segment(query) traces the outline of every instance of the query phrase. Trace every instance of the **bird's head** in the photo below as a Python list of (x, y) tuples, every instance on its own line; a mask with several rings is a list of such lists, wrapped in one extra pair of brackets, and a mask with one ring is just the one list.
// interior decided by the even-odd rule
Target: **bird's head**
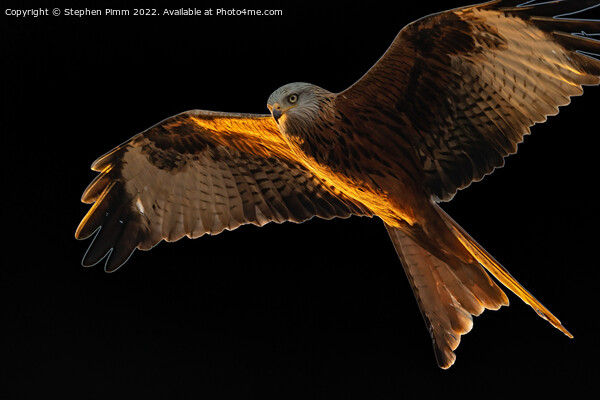
[(280, 127), (283, 133), (290, 133), (309, 126), (318, 118), (324, 104), (328, 102), (332, 94), (328, 91), (312, 84), (299, 82), (284, 85), (273, 92), (269, 97), (267, 105), (273, 117)]

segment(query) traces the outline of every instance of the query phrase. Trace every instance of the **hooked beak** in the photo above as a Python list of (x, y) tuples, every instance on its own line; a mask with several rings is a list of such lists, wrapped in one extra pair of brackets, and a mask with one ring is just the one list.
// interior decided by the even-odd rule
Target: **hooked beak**
[(280, 118), (283, 114), (283, 111), (280, 106), (279, 103), (275, 103), (271, 106), (269, 106), (269, 108), (273, 117), (276, 121), (278, 124)]

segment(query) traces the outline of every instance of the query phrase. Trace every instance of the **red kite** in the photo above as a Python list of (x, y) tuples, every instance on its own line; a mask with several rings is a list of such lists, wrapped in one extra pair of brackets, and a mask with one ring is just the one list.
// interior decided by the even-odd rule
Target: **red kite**
[(422, 18), (404, 27), (379, 61), (357, 82), (338, 94), (307, 83), (291, 83), (276, 90), (267, 101), (270, 114), (260, 115), (188, 111), (167, 119), (130, 139), (94, 162), (91, 168), (100, 173), (81, 196), (84, 203), (94, 203), (75, 233), (79, 240), (97, 233), (82, 262), (91, 266), (106, 258), (106, 271), (113, 271), (123, 264), (136, 248), (147, 251), (162, 240), (175, 241), (185, 236), (193, 238), (250, 223), (260, 226), (272, 221), (302, 222), (313, 217), (377, 216), (384, 222), (408, 277), (431, 335), (439, 367), (448, 368), (453, 364), (460, 337), (472, 329), (472, 316), (508, 304), (507, 296), (490, 277), (489, 273), (565, 334), (571, 336), (561, 323), (438, 206), (437, 202), (450, 200), (455, 193), (503, 166), (505, 156), (513, 154), (533, 124), (543, 122), (583, 91), (582, 86), (600, 84), (600, 61), (590, 55), (600, 53), (600, 44), (585, 32), (600, 32), (600, 21), (569, 18), (566, 14), (598, 5), (597, 1), (553, 1), (537, 5), (506, 0), (450, 10)]

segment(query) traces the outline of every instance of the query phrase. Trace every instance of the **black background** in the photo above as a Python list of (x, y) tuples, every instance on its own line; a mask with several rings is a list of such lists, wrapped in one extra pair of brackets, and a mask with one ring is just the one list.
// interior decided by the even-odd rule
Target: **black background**
[[(30, 398), (36, 395), (65, 394), (89, 397), (201, 398), (224, 399), (265, 398), (427, 398), (442, 394), (466, 397), (587, 393), (597, 377), (597, 238), (597, 145), (600, 90), (591, 87), (559, 115), (536, 127), (503, 169), (459, 194), (443, 207), (560, 318), (576, 339), (568, 340), (510, 293), (511, 307), (476, 318), (473, 331), (463, 338), (456, 363), (448, 372), (437, 368), (429, 337), (399, 261), (380, 221), (363, 218), (241, 228), (212, 237), (160, 245), (149, 252), (136, 252), (123, 269), (106, 275), (100, 266), (83, 269), (79, 263), (90, 241), (75, 241), (74, 230), (88, 208), (78, 200), (95, 173), (88, 168), (93, 160), (138, 132), (173, 114), (191, 109), (265, 113), (268, 94), (290, 81), (308, 81), (337, 92), (350, 85), (378, 60), (401, 27), (418, 17), (464, 3), (448, 1), (391, 8), (389, 1), (335, 6), (305, 2), (245, 5), (249, 8), (283, 9), (282, 17), (52, 17), (19, 19), (2, 15), (2, 174), (3, 266), (0, 271), (1, 389), (11, 398)], [(185, 4), (121, 2), (118, 7), (180, 8)], [(218, 1), (193, 4), (202, 9), (234, 6)], [(80, 7), (76, 2), (43, 7)]]

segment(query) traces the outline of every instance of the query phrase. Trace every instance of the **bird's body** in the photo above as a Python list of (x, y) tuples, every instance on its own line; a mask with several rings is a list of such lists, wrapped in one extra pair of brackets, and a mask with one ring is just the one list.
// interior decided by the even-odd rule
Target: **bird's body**
[(600, 32), (600, 21), (554, 18), (550, 16), (598, 5), (598, 1), (561, 1), (518, 7), (518, 2), (505, 0), (452, 10), (423, 18), (402, 29), (384, 56), (356, 83), (338, 94), (308, 83), (292, 83), (279, 88), (268, 98), (269, 115), (239, 114), (191, 111), (176, 115), (139, 134), (96, 161), (91, 168), (101, 172), (84, 193), (81, 201), (95, 203), (77, 229), (76, 238), (86, 238), (101, 228), (85, 256), (83, 265), (94, 265), (107, 255), (106, 271), (113, 271), (126, 261), (135, 248), (146, 250), (161, 242), (218, 233), (248, 223), (263, 225), (268, 222), (303, 221), (315, 217), (377, 216), (383, 221), (404, 267), (433, 340), (438, 364), (445, 369), (453, 364), (460, 336), (472, 328), (472, 315), (508, 304), (508, 298), (490, 277), (488, 272), (566, 335), (571, 336), (561, 323), (436, 204), (451, 199), (456, 192), (503, 165), (505, 157), (515, 152), (532, 125), (558, 112), (558, 106), (569, 104), (570, 96), (583, 94), (582, 86), (600, 84), (600, 61), (585, 54), (600, 53), (600, 42), (573, 33), (591, 29)]
[[(407, 142), (402, 134), (402, 128), (394, 119), (382, 117), (376, 120), (360, 117), (361, 109), (343, 101), (338, 105), (338, 96), (314, 85), (303, 83), (292, 83), (284, 86), (274, 93), (275, 96), (284, 98), (295, 92), (302, 100), (307, 94), (311, 97), (308, 102), (316, 104), (306, 108), (310, 111), (302, 114), (285, 115), (277, 122), (287, 144), (304, 166), (318, 176), (330, 182), (347, 196), (358, 200), (389, 225), (398, 226), (404, 223), (413, 224), (417, 220), (418, 204), (430, 201), (428, 195), (418, 187), (422, 179), (411, 144)], [(349, 120), (347, 115), (360, 116)], [(337, 126), (331, 125), (333, 120)]]

